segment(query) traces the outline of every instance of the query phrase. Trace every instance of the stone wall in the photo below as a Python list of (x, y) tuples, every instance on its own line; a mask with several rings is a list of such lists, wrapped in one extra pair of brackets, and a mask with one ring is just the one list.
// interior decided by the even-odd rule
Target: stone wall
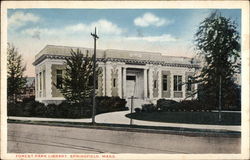
[[(158, 89), (159, 83), (158, 85), (159, 81), (158, 82), (159, 75), (158, 77), (159, 73), (157, 70), (154, 70), (153, 73), (153, 97), (156, 98), (158, 97), (159, 91), (159, 87)], [(155, 85), (155, 80), (156, 82), (156, 88)]]

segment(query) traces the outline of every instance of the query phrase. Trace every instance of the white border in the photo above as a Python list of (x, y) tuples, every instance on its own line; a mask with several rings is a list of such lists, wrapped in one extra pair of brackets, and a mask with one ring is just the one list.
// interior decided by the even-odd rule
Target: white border
[(7, 92), (6, 85), (7, 87), (6, 74), (6, 67), (7, 29), (7, 9), (10, 8), (94, 8), (107, 9), (112, 8), (123, 9), (127, 8), (131, 9), (162, 8), (177, 8), (181, 9), (206, 8), (213, 8), (242, 9), (242, 22), (242, 71), (242, 133), (241, 144), (242, 154), (178, 154), (180, 155), (172, 154), (120, 154), (116, 155), (116, 159), (186, 159), (249, 159), (249, 98), (249, 83), (250, 85), (249, 76), (249, 17), (249, 1), (152, 1), (87, 1), (83, 2), (77, 1), (40, 1), (36, 2), (30, 1), (2, 1), (1, 4), (1, 98), (1, 159), (16, 159), (15, 154), (7, 154), (7, 134), (6, 111)]

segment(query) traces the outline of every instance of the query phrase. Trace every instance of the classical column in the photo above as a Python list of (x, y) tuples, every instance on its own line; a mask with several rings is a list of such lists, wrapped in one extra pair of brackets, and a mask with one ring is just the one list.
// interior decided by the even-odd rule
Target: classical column
[(122, 86), (123, 88), (122, 83), (122, 68), (120, 65), (118, 68), (118, 77), (117, 81), (118, 87), (118, 95), (121, 99), (122, 97)]
[(159, 74), (158, 79), (158, 84), (159, 82), (158, 89), (158, 98), (162, 98), (162, 71), (161, 67), (163, 66), (158, 66), (158, 76)]
[(111, 64), (107, 62), (106, 67), (106, 95), (110, 97), (111, 97), (111, 86), (112, 82), (111, 75), (111, 70), (112, 68)]
[(44, 72), (43, 74), (43, 70), (42, 68), (40, 72), (41, 72), (40, 82), (41, 80), (41, 97), (43, 97), (43, 96), (44, 88), (43, 90), (44, 86), (43, 88), (44, 84), (43, 77)]
[[(192, 85), (194, 85), (194, 89), (196, 92), (198, 88), (198, 84), (196, 83)], [(194, 96), (195, 100), (196, 99), (198, 98), (198, 94), (197, 92)]]
[(123, 82), (122, 80), (123, 84), (123, 98), (126, 98), (126, 67), (123, 67), (123, 72), (122, 74), (123, 78)]
[[(186, 84), (185, 84), (183, 85), (182, 86), (182, 91), (183, 95), (182, 98), (186, 98)], [(185, 71), (182, 75), (182, 83), (186, 83), (186, 80)]]
[(102, 76), (103, 74), (102, 78), (102, 82), (103, 92), (103, 96), (106, 96), (106, 69), (104, 65), (102, 67), (102, 73), (103, 71)]
[(51, 83), (52, 79), (52, 64), (49, 62), (47, 62), (45, 68), (46, 66), (46, 73), (45, 71), (46, 77), (45, 76), (46, 86), (46, 95), (47, 99), (52, 98), (52, 81)]
[(36, 98), (40, 97), (39, 96), (39, 79), (38, 81), (39, 77), (39, 72), (37, 70), (37, 68), (35, 72), (36, 72), (35, 88), (36, 92)]
[(149, 84), (148, 83), (149, 87), (149, 99), (153, 99), (153, 72), (152, 68), (149, 68), (149, 73), (147, 74), (149, 74), (148, 78)]
[(148, 82), (147, 69), (144, 69), (144, 99), (147, 99), (148, 97), (148, 93), (147, 95), (148, 91), (147, 88), (148, 90)]
[(173, 99), (174, 97), (174, 74), (171, 74), (174, 72), (170, 72), (170, 79), (171, 83), (170, 92), (170, 98)]

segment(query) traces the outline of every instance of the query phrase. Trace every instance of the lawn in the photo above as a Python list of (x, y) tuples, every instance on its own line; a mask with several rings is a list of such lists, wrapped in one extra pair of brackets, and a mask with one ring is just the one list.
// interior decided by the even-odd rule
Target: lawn
[(194, 124), (199, 124), (218, 125), (241, 125), (241, 113), (223, 112), (222, 115), (222, 121), (220, 122), (219, 123), (218, 112), (154, 112), (150, 113), (146, 112), (139, 112), (141, 113), (137, 113), (127, 114), (126, 117), (132, 118), (138, 120), (150, 121), (157, 122), (179, 123)]

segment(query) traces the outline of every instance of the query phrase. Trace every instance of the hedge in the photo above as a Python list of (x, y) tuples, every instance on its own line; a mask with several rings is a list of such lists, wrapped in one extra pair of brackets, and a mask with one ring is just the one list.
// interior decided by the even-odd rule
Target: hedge
[(153, 104), (143, 104), (142, 107), (141, 111), (144, 112), (152, 112), (157, 111), (157, 109), (155, 105)]
[[(50, 104), (46, 106), (42, 103), (36, 101), (32, 99), (17, 103), (8, 103), (7, 106), (8, 116), (14, 116), (35, 117), (60, 118), (90, 118), (92, 115), (92, 103), (90, 99), (85, 101), (85, 103), (72, 104), (65, 101), (58, 105), (54, 104)], [(126, 105), (126, 100), (118, 97), (96, 97), (96, 114), (97, 114), (116, 111), (128, 110), (128, 108), (124, 106)]]
[(158, 108), (162, 111), (209, 111), (213, 109), (213, 107), (206, 104), (201, 103), (199, 100), (185, 100), (178, 102), (177, 102), (173, 100), (159, 99), (157, 102), (157, 108)]

